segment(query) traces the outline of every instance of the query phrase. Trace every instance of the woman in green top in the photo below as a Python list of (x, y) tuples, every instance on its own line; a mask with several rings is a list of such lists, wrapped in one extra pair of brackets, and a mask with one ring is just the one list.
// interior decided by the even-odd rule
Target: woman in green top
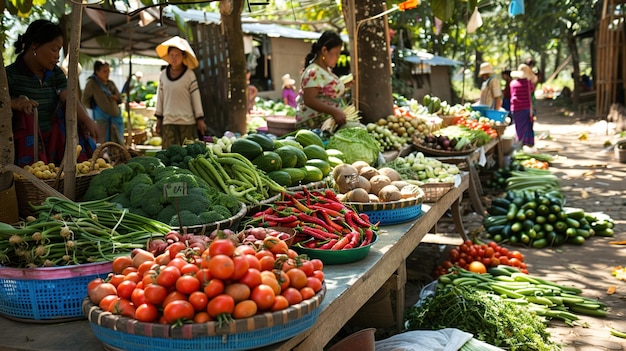
[[(32, 164), (35, 158), (34, 137), (35, 124), (33, 114), (36, 108), (38, 113), (38, 139), (39, 143), (38, 158), (45, 162), (60, 165), (65, 152), (65, 104), (68, 95), (67, 86), (67, 78), (58, 64), (64, 40), (62, 30), (58, 25), (46, 20), (37, 20), (30, 24), (25, 33), (19, 36), (14, 45), (18, 57), (14, 63), (6, 67), (6, 71), (13, 115), (12, 121), (16, 159), (16, 163), (21, 166)], [(77, 104), (77, 117), (79, 125), (79, 142), (82, 146), (82, 151), (77, 161), (81, 162), (90, 158), (96, 143), (90, 138), (98, 138), (98, 129), (96, 123), (91, 119), (82, 105)]]

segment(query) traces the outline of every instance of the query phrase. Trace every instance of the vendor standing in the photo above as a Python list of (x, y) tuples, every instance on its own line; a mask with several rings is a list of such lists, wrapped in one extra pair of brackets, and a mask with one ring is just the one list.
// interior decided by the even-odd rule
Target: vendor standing
[(342, 50), (343, 42), (338, 33), (331, 31), (325, 31), (317, 41), (312, 44), (311, 52), (306, 57), (304, 70), (301, 76), (301, 88), (297, 100), (296, 127), (309, 129), (320, 128), (325, 119), (332, 118), (340, 126), (346, 123), (346, 116), (341, 107), (342, 97), (345, 91), (345, 86), (338, 77), (331, 71), (337, 62)]
[(480, 64), (479, 77), (484, 80), (482, 84), (479, 104), (489, 106), (490, 109), (494, 110), (498, 110), (502, 107), (503, 97), (499, 79), (495, 75), (493, 66), (487, 62)]

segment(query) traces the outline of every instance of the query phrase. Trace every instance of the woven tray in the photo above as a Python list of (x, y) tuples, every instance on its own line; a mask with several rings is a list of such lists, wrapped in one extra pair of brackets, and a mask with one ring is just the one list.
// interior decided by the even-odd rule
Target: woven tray
[(419, 187), (424, 191), (424, 197), (423, 202), (436, 202), (444, 195), (454, 187), (454, 183), (425, 183)]
[[(18, 197), (18, 210), (21, 215), (29, 215), (33, 213), (30, 203), (38, 205), (44, 202), (47, 197), (57, 195), (51, 192), (43, 190), (41, 187), (33, 186), (33, 182), (40, 182), (61, 193), (64, 191), (64, 180), (60, 176), (62, 172), (62, 168), (57, 178), (53, 179), (43, 180), (33, 177), (26, 178), (21, 175), (15, 177), (15, 186)], [(90, 160), (92, 164), (92, 168), (89, 173), (76, 176), (75, 187), (75, 199), (81, 199), (84, 195), (89, 186), (91, 180), (95, 175), (99, 173), (99, 170), (93, 170), (93, 166), (98, 158), (102, 157), (106, 154), (110, 164), (114, 166), (115, 164), (127, 162), (131, 157), (128, 151), (124, 146), (111, 142), (105, 142), (96, 148)]]
[(244, 203), (240, 203), (241, 207), (237, 213), (231, 217), (217, 222), (194, 226), (172, 227), (172, 229), (178, 231), (182, 234), (192, 233), (193, 234), (200, 234), (209, 235), (213, 231), (217, 229), (229, 229), (236, 230), (242, 218), (246, 215), (247, 211), (247, 207)]
[(87, 284), (97, 277), (105, 278), (112, 270), (111, 262), (101, 262), (72, 266), (33, 268), (21, 268), (0, 267), (0, 315), (18, 321), (48, 323), (56, 323), (69, 320), (83, 319), (84, 315), (82, 311), (82, 301), (87, 294)]
[(313, 182), (296, 186), (288, 187), (285, 189), (288, 191), (301, 191), (304, 187), (308, 190), (324, 189), (328, 188), (332, 188), (332, 177), (328, 176), (327, 177), (317, 182)]
[(406, 222), (415, 219), (421, 215), (422, 211), (423, 193), (417, 197), (398, 201), (381, 203), (359, 203), (349, 202), (345, 204), (354, 208), (357, 212), (367, 214), (371, 223), (382, 225), (388, 225)]
[(87, 298), (83, 301), (83, 312), (88, 318), (95, 336), (107, 346), (115, 350), (137, 351), (218, 350), (249, 350), (276, 343), (290, 338), (310, 328), (316, 321), (320, 311), (320, 306), (326, 291), (325, 285), (314, 297), (281, 311), (263, 313), (250, 318), (236, 320), (232, 323), (219, 327), (216, 322), (185, 324), (179, 327), (171, 327), (167, 324), (143, 323), (136, 320), (104, 312)]

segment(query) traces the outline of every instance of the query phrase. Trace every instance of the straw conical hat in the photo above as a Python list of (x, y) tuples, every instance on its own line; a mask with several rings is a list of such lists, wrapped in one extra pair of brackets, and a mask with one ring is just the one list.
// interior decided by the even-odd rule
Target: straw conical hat
[(178, 36), (173, 37), (160, 44), (156, 48), (156, 52), (159, 57), (169, 63), (168, 58), (168, 47), (175, 47), (186, 53), (183, 62), (189, 69), (194, 69), (198, 67), (199, 63), (197, 59), (193, 50), (187, 40), (184, 39)]

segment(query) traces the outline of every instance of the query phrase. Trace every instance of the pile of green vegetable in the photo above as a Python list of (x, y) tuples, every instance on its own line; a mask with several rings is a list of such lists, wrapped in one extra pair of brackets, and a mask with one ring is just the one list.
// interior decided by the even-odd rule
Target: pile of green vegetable
[(164, 237), (171, 229), (168, 225), (133, 213), (105, 200), (78, 203), (65, 199), (49, 196), (42, 205), (34, 206), (35, 216), (29, 217), (26, 222), (14, 226), (0, 222), (0, 262), (3, 266), (19, 268), (28, 268), (73, 265), (104, 261), (111, 261), (116, 257), (130, 254), (134, 248), (144, 248), (147, 241)]
[(345, 157), (345, 162), (351, 164), (357, 161), (364, 161), (371, 165), (375, 165), (378, 159), (380, 146), (374, 137), (365, 128), (353, 127), (351, 128), (345, 128), (337, 130), (330, 138), (326, 147), (328, 149), (335, 149), (341, 151)]
[(460, 285), (447, 285), (437, 289), (436, 293), (425, 298), (419, 306), (414, 306), (408, 309), (406, 315), (409, 330), (416, 330), (420, 329), (435, 330), (446, 328), (456, 328), (474, 335), (474, 337), (489, 344), (510, 350), (529, 350), (546, 351), (559, 350), (558, 346), (549, 340), (549, 334), (543, 321), (539, 316), (531, 312), (524, 306), (501, 298), (494, 294), (487, 294), (472, 287)]
[(384, 165), (397, 171), (404, 180), (418, 180), (424, 183), (453, 183), (455, 175), (460, 174), (460, 169), (454, 164), (444, 163), (435, 158), (427, 157), (421, 152), (414, 152), (404, 157), (398, 157)]
[[(158, 158), (150, 156), (141, 156), (130, 159), (126, 164), (119, 164), (110, 169), (105, 169), (92, 179), (84, 197), (88, 201), (109, 198), (124, 208), (128, 208), (133, 213), (160, 221), (174, 227), (187, 226), (192, 226), (216, 222), (233, 216), (242, 208), (239, 199), (230, 194), (224, 193), (206, 183), (203, 179), (195, 175), (189, 170), (173, 166), (165, 166)], [(187, 189), (187, 196), (170, 198), (164, 194), (164, 185), (183, 182)]]
[(196, 140), (195, 142), (187, 144), (183, 146), (176, 144), (170, 145), (167, 149), (158, 151), (155, 155), (165, 166), (174, 166), (186, 169), (189, 169), (188, 162), (199, 155), (203, 155), (207, 153), (207, 147), (205, 143)]

